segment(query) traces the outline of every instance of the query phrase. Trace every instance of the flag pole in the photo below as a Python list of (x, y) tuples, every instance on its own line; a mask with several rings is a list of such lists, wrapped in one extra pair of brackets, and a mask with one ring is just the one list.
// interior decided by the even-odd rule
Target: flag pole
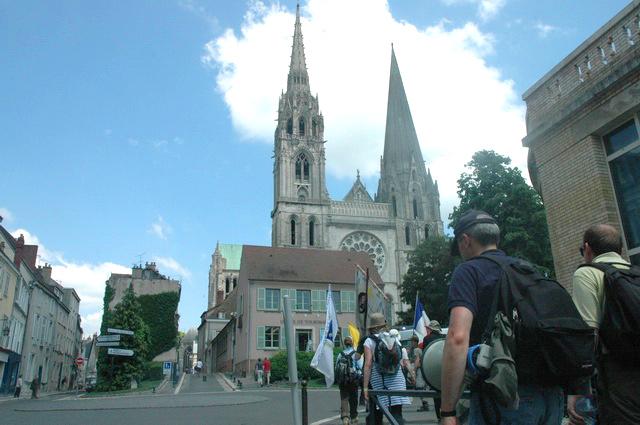
[(369, 269), (367, 266), (366, 270), (365, 285), (365, 303), (364, 320), (363, 327), (364, 325), (363, 333), (362, 333), (365, 337), (367, 334), (367, 330), (368, 308), (368, 303), (369, 281)]

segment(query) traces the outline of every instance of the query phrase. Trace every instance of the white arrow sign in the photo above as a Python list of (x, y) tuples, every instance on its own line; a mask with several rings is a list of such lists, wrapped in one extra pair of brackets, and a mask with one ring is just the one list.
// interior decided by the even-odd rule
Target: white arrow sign
[(100, 342), (100, 341), (96, 343), (97, 348), (98, 347), (116, 347), (120, 346), (120, 342), (118, 341), (114, 341)]
[(134, 332), (130, 330), (117, 329), (113, 328), (108, 328), (107, 331), (108, 333), (113, 334), (133, 335), (134, 335)]
[(98, 336), (97, 342), (107, 342), (120, 341), (121, 336), (120, 334), (117, 334), (113, 335), (102, 335)]
[(133, 350), (126, 349), (112, 348), (108, 348), (108, 353), (109, 355), (122, 356), (133, 356), (134, 354)]

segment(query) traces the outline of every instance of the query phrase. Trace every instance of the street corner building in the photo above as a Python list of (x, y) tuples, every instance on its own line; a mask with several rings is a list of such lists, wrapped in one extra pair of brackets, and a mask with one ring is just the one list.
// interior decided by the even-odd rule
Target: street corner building
[(530, 148), (528, 166), (532, 183), (544, 200), (556, 274), (561, 284), (570, 289), (571, 276), (577, 265), (582, 262), (578, 251), (584, 232), (589, 226), (600, 223), (607, 223), (619, 228), (624, 236), (626, 254), (635, 265), (640, 263), (640, 1), (634, 0), (525, 92), (527, 134), (522, 144)]
[(134, 265), (130, 274), (120, 274), (112, 273), (106, 282), (105, 289), (105, 300), (108, 300), (108, 310), (113, 311), (116, 306), (123, 298), (126, 290), (131, 286), (137, 299), (141, 303), (143, 321), (148, 325), (150, 332), (151, 345), (150, 360), (157, 361), (177, 361), (175, 346), (178, 329), (179, 316), (177, 310), (181, 292), (181, 281), (165, 276), (159, 272), (155, 262), (147, 262), (144, 267), (140, 265)]
[(224, 301), (205, 312), (200, 330), (201, 335), (208, 325), (207, 316), (221, 327), (214, 331), (209, 330), (209, 339), (202, 338), (203, 343), (199, 344), (198, 358), (203, 360), (207, 372), (232, 371), (241, 376), (251, 375), (257, 359), (269, 357), (286, 348), (283, 314), (283, 300), (286, 295), (295, 301), (293, 307), (294, 343), (297, 351), (314, 351), (324, 331), (327, 292), (330, 286), (340, 328), (336, 338), (336, 345), (340, 347), (342, 335), (346, 334), (348, 323), (355, 323), (356, 302), (355, 283), (357, 269), (369, 269), (371, 281), (382, 287), (382, 280), (368, 254), (363, 252), (292, 248), (288, 247), (266, 247), (243, 245), (238, 282)]

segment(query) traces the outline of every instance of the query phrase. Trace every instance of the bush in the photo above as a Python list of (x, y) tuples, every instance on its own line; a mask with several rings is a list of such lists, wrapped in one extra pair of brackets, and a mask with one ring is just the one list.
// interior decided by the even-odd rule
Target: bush
[(147, 362), (144, 375), (143, 376), (143, 380), (161, 380), (164, 378), (163, 371), (163, 362), (155, 362), (151, 361)]
[[(323, 375), (315, 369), (310, 366), (311, 361), (315, 353), (313, 352), (302, 352), (298, 351), (296, 354), (298, 374), (298, 379), (302, 380), (303, 379), (307, 380), (322, 379), (324, 382), (324, 375)], [(283, 380), (288, 380), (288, 362), (287, 351), (278, 351), (276, 354), (270, 357), (272, 366), (271, 373), (271, 381), (273, 382)], [(342, 350), (336, 348), (334, 351), (334, 365), (338, 353)]]

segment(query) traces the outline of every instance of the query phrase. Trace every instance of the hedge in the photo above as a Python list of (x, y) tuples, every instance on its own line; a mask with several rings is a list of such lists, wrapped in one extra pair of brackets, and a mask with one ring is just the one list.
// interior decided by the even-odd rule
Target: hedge
[[(315, 369), (310, 366), (311, 361), (315, 353), (313, 352), (307, 352), (297, 351), (296, 354), (298, 374), (298, 379), (310, 380), (323, 378), (323, 375)], [(270, 357), (272, 366), (271, 373), (271, 381), (288, 380), (288, 362), (287, 351), (282, 350)], [(334, 349), (334, 365), (338, 354), (342, 350), (338, 349)]]

